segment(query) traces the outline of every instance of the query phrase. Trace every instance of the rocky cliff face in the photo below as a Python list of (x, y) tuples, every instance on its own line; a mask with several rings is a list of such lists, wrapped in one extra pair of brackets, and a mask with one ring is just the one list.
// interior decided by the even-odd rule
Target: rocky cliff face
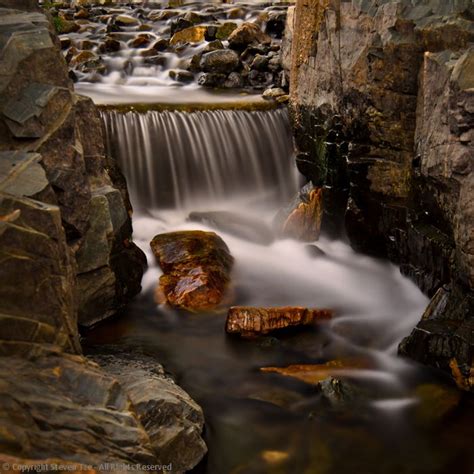
[(472, 335), (474, 272), (474, 208), (472, 202), (474, 181), (472, 170), (474, 158), (473, 135), (474, 115), (474, 11), (471, 1), (349, 1), (321, 0), (313, 3), (299, 0), (287, 26), (292, 42), (283, 49), (291, 49), (291, 101), (298, 152), (297, 163), (300, 170), (317, 185), (323, 185), (326, 205), (323, 228), (337, 234), (345, 229), (355, 249), (374, 254), (387, 255), (429, 295), (437, 294), (437, 310), (428, 312), (410, 337), (401, 346), (401, 353), (450, 371), (454, 365), (465, 388), (471, 376), (474, 339)]
[[(132, 242), (131, 210), (124, 179), (113, 161), (105, 155), (100, 118), (93, 102), (75, 95), (49, 19), (31, 0), (0, 0), (0, 414), (0, 459), (19, 464), (48, 459), (57, 463), (68, 462), (86, 466), (107, 463), (173, 464), (176, 473), (195, 466), (207, 450), (200, 436), (203, 422), (202, 410), (163, 373), (163, 369), (151, 360), (142, 371), (139, 393), (124, 382), (132, 380), (130, 372), (119, 382), (120, 374), (106, 366), (100, 367), (81, 355), (78, 325), (88, 326), (117, 312), (139, 291), (146, 257)], [(128, 353), (122, 360), (122, 373), (130, 362)], [(163, 427), (167, 439), (157, 435)], [(137, 373), (135, 366), (127, 370)]]

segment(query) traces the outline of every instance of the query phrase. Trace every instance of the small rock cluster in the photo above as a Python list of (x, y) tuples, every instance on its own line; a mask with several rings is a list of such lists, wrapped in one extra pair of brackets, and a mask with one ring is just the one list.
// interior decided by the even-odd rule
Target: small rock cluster
[(261, 90), (271, 89), (265, 97), (271, 99), (286, 95), (288, 81), (281, 66), (280, 51), (287, 13), (287, 6), (268, 6), (199, 4), (199, 11), (194, 5), (177, 8), (153, 8), (133, 6), (108, 7), (87, 5), (74, 7), (57, 4), (49, 10), (54, 17), (64, 54), (74, 80), (82, 82), (101, 82), (113, 73), (116, 80), (126, 82), (129, 77), (165, 78), (174, 85), (196, 82), (202, 86), (211, 88)]

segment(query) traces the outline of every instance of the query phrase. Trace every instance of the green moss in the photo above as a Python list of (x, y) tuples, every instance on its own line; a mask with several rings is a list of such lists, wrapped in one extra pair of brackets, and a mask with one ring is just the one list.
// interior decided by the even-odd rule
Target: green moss
[(64, 28), (64, 21), (58, 16), (54, 16), (53, 18), (53, 22), (55, 29), (58, 34), (60, 34), (63, 32)]
[(145, 113), (149, 111), (176, 111), (187, 112), (219, 110), (229, 110), (258, 111), (271, 110), (275, 109), (279, 106), (276, 102), (270, 101), (243, 101), (216, 103), (186, 103), (182, 104), (164, 103), (156, 103), (120, 104), (100, 105), (98, 106), (101, 110), (116, 111), (124, 113), (129, 112)]

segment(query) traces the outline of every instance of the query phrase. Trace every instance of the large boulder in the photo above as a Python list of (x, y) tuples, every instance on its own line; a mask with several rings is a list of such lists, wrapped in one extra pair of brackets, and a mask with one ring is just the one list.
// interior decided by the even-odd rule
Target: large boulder
[(212, 232), (194, 231), (180, 231), (156, 235), (150, 244), (153, 252), (164, 273), (160, 278), (156, 294), (156, 298), (159, 303), (167, 303), (174, 307), (194, 311), (202, 311), (216, 309), (223, 301), (226, 296), (230, 281), (230, 274), (233, 264), (233, 259), (225, 242), (216, 234)]
[(328, 309), (311, 309), (300, 307), (280, 307), (264, 308), (254, 307), (234, 306), (229, 309), (226, 324), (226, 332), (230, 334), (238, 334), (244, 337), (253, 337), (261, 335), (265, 335), (274, 331), (293, 327), (306, 326), (312, 326), (319, 322), (331, 319), (333, 315), (333, 311)]
[(139, 464), (160, 464), (150, 445), (150, 440), (126, 394), (115, 378), (107, 375), (94, 364), (79, 356), (54, 355), (38, 359), (33, 362), (15, 357), (0, 357), (0, 378), (2, 386), (0, 397), (0, 416), (2, 428), (0, 435), (0, 450), (2, 454), (27, 459), (40, 459), (57, 458), (82, 464), (99, 466), (104, 463)]
[[(472, 2), (465, 0), (454, 2), (392, 2), (384, 0), (375, 4), (355, 0), (336, 4), (327, 0), (319, 2), (296, 2), (294, 14), (287, 15), (291, 41), (291, 105), (297, 149), (297, 166), (317, 186), (324, 186), (324, 206), (323, 225), (337, 236), (346, 231), (354, 248), (371, 254), (388, 256), (431, 297), (444, 285), (452, 285), (467, 297), (473, 293), (474, 211), (471, 198), (474, 184), (472, 171), (474, 90), (472, 85), (473, 51)], [(450, 370), (445, 360), (457, 355), (457, 330), (452, 324), (451, 306), (447, 306), (445, 312), (432, 323), (434, 334), (443, 334), (445, 356), (433, 348), (425, 359), (418, 343), (424, 330), (415, 331), (413, 344), (404, 344), (403, 353)], [(285, 44), (284, 64), (288, 67), (289, 43)]]
[(201, 436), (204, 424), (204, 415), (199, 405), (169, 377), (165, 373), (163, 367), (150, 357), (128, 350), (113, 348), (107, 352), (107, 348), (98, 348), (99, 353), (88, 356), (106, 372), (117, 378), (133, 404), (139, 419), (150, 439), (151, 446), (158, 458), (167, 464), (171, 464), (174, 472), (178, 473), (187, 471), (195, 467), (207, 452), (207, 448)]

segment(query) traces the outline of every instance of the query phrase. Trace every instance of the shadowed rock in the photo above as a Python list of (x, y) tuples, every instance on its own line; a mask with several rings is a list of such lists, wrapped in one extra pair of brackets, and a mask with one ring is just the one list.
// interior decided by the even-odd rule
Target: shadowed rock
[(319, 322), (331, 319), (333, 315), (333, 311), (329, 309), (311, 309), (300, 307), (283, 307), (265, 308), (236, 306), (230, 308), (228, 314), (226, 324), (226, 332), (230, 334), (239, 334), (244, 337), (251, 337), (268, 334), (276, 330), (300, 326), (311, 326)]
[(271, 44), (271, 38), (260, 29), (256, 24), (250, 23), (243, 23), (230, 34), (228, 38), (229, 46), (234, 49), (244, 49), (249, 45), (253, 44), (257, 45), (264, 44)]
[(201, 311), (215, 309), (223, 300), (230, 281), (230, 274), (233, 264), (233, 259), (224, 241), (216, 234), (212, 232), (192, 231), (181, 231), (157, 235), (150, 244), (153, 252), (164, 273), (160, 278), (156, 294), (156, 298), (159, 303), (167, 303), (175, 307), (192, 311)]
[(259, 220), (232, 212), (222, 211), (215, 211), (213, 212), (193, 212), (189, 214), (189, 220), (197, 222), (201, 222), (218, 230), (229, 233), (246, 240), (264, 245), (269, 245), (275, 240), (271, 229)]

